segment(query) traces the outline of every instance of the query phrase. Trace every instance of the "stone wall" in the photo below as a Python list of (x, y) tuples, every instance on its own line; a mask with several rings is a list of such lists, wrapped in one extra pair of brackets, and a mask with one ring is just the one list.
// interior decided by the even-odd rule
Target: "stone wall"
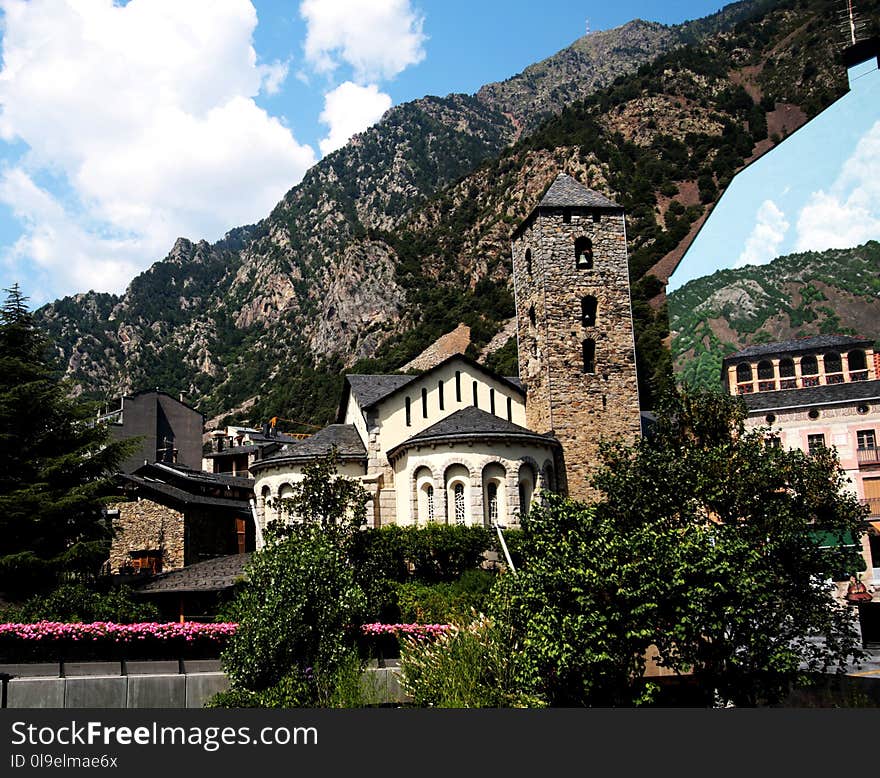
[[(513, 243), (514, 278), (517, 310), (520, 373), (528, 389), (526, 408), (527, 426), (537, 432), (553, 432), (562, 444), (564, 461), (559, 475), (564, 472), (568, 494), (577, 499), (591, 499), (596, 493), (587, 485), (597, 466), (599, 439), (621, 437), (630, 443), (640, 435), (640, 416), (624, 219), (622, 210), (560, 209), (541, 210)], [(593, 249), (593, 266), (588, 269), (578, 269), (574, 249), (577, 237), (590, 238)], [(588, 295), (595, 297), (598, 303), (595, 321), (585, 326), (581, 317), (581, 300)], [(589, 337), (595, 341), (595, 372), (584, 373), (582, 342)], [(531, 251), (531, 263), (527, 262), (526, 252)]]
[(124, 566), (130, 562), (132, 552), (149, 550), (162, 551), (162, 570), (166, 571), (184, 566), (184, 517), (180, 511), (143, 498), (134, 501), (119, 503), (113, 506), (120, 512), (113, 522), (115, 532), (111, 547), (109, 560), (112, 572), (117, 573), (120, 567)]

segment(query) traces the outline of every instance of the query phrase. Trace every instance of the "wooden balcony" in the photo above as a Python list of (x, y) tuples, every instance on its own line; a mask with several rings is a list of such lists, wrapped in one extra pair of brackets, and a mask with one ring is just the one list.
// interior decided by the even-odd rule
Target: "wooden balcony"
[(880, 498), (868, 498), (860, 501), (862, 505), (868, 506), (869, 510), (869, 514), (871, 518), (875, 518), (880, 517)]
[(857, 459), (860, 467), (865, 466), (880, 465), (880, 448), (876, 447), (872, 447), (870, 448), (863, 448), (857, 449)]

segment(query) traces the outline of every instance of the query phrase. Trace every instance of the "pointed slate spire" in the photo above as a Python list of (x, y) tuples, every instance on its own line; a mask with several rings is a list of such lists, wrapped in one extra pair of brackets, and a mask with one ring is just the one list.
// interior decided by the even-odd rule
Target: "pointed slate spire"
[(572, 177), (564, 173), (560, 173), (549, 188), (540, 202), (537, 208), (548, 208), (571, 207), (620, 209), (620, 206), (602, 195), (584, 186)]

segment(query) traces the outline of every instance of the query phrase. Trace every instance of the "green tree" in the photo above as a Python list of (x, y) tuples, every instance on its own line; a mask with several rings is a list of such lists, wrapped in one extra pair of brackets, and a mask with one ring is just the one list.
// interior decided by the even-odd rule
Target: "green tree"
[[(844, 488), (845, 479), (834, 451), (826, 450), (810, 455), (776, 446), (767, 429), (745, 429), (745, 409), (740, 399), (716, 393), (685, 390), (666, 399), (654, 434), (630, 447), (614, 443), (603, 448), (604, 466), (595, 483), (607, 496), (596, 508), (597, 517), (634, 545), (616, 558), (620, 566), (634, 565), (639, 575), (651, 578), (642, 606), (649, 618), (661, 665), (693, 674), (707, 704), (718, 697), (742, 706), (777, 702), (806, 670), (826, 671), (860, 654), (851, 611), (833, 600), (826, 580), (862, 563), (852, 545), (864, 532), (864, 511), (853, 494)], [(819, 539), (832, 536), (843, 542), (829, 551)]]
[(56, 582), (60, 572), (96, 573), (108, 552), (109, 528), (101, 516), (114, 470), (129, 450), (129, 442), (108, 442), (107, 427), (95, 424), (90, 406), (71, 399), (66, 383), (60, 379), (49, 355), (50, 344), (38, 329), (17, 286), (11, 288), (0, 312), (0, 588), (14, 594), (48, 587)]
[(223, 654), (224, 666), (231, 680), (232, 694), (221, 697), (215, 704), (291, 707), (308, 705), (329, 706), (339, 703), (340, 686), (362, 669), (354, 649), (365, 603), (364, 593), (355, 581), (349, 551), (352, 536), (363, 522), (366, 493), (357, 482), (337, 475), (335, 453), (304, 466), (303, 477), (287, 507), (295, 522), (269, 528), (266, 547), (254, 554), (245, 571), (246, 580), (230, 607), (230, 615), (240, 625)]

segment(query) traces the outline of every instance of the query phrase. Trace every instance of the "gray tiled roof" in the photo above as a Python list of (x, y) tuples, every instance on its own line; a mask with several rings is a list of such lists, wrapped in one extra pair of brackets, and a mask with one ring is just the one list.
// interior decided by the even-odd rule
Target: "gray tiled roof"
[(178, 465), (172, 465), (157, 462), (147, 464), (135, 471), (136, 474), (143, 475), (155, 473), (172, 478), (178, 478), (184, 483), (214, 486), (235, 486), (247, 489), (251, 489), (254, 483), (252, 479), (226, 474), (215, 474), (199, 470), (195, 470)]
[(871, 381), (858, 381), (824, 386), (768, 392), (760, 392), (741, 395), (749, 411), (765, 411), (786, 408), (863, 401), (877, 401), (880, 397), (880, 379)]
[(204, 591), (217, 591), (231, 588), (243, 574), (243, 569), (251, 555), (246, 553), (215, 558), (179, 569), (153, 576), (142, 584), (132, 584), (136, 593), (145, 594)]
[(221, 458), (244, 454), (254, 453), (265, 447), (262, 445), (241, 445), (239, 446), (235, 446), (216, 452), (212, 452), (204, 455), (206, 459)]
[(471, 406), (454, 413), (408, 439), (388, 452), (389, 457), (410, 446), (434, 442), (470, 439), (525, 439), (546, 445), (559, 445), (554, 436), (542, 435), (475, 407)]
[(367, 453), (359, 434), (354, 426), (349, 424), (331, 424), (308, 438), (293, 444), (285, 445), (277, 454), (254, 463), (251, 469), (255, 471), (263, 467), (285, 462), (307, 461), (328, 454), (335, 448), (340, 458), (350, 460), (365, 460)]
[(122, 481), (134, 485), (155, 495), (160, 495), (178, 504), (187, 505), (197, 505), (236, 510), (250, 510), (247, 500), (214, 497), (210, 497), (192, 493), (166, 483), (130, 474), (118, 474), (117, 477)]
[(849, 348), (869, 346), (873, 343), (870, 339), (840, 335), (819, 335), (815, 336), (793, 339), (781, 342), (761, 344), (746, 347), (740, 351), (725, 358), (724, 363), (739, 359), (775, 354), (810, 351), (819, 351), (830, 348)]
[(391, 394), (404, 385), (414, 380), (418, 376), (404, 375), (374, 375), (352, 374), (346, 376), (352, 391), (362, 409), (373, 405), (385, 397)]
[(539, 208), (571, 207), (604, 208), (620, 209), (620, 206), (602, 195), (584, 186), (570, 176), (560, 173), (551, 185), (538, 205)]

